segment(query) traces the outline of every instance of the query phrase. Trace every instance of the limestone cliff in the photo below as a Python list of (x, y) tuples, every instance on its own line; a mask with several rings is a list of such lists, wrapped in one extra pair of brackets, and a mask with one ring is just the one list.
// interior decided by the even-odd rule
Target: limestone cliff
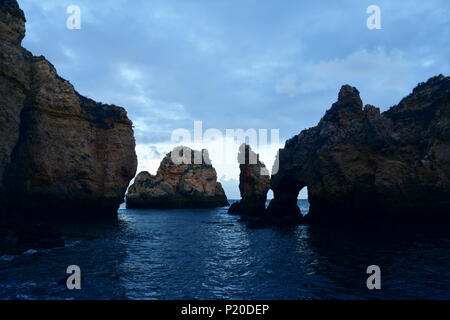
[(419, 85), (411, 94), (382, 115), (379, 109), (369, 105), (364, 107), (357, 89), (350, 86), (342, 87), (338, 100), (325, 115), (318, 125), (287, 141), (284, 149), (279, 152), (279, 172), (271, 178), (271, 185), (275, 197), (268, 207), (268, 216), (279, 219), (300, 216), (296, 202), (298, 191), (307, 186), (309, 191), (310, 211), (306, 218), (312, 223), (337, 224), (368, 224), (384, 221), (400, 221), (404, 223), (437, 223), (450, 220), (450, 104), (449, 100), (450, 78), (440, 75)]
[(207, 150), (195, 151), (185, 147), (178, 147), (166, 156), (161, 163), (156, 176), (151, 175), (147, 172), (141, 172), (136, 178), (133, 185), (129, 188), (126, 200), (127, 208), (162, 208), (166, 209), (171, 208), (199, 208), (227, 206), (228, 202), (221, 184), (217, 180), (217, 175), (215, 170), (211, 164)]
[(270, 188), (270, 175), (263, 162), (259, 161), (259, 156), (252, 151), (250, 146), (243, 144), (239, 149), (238, 160), (240, 167), (240, 183), (239, 187), (241, 195), (241, 201), (235, 203), (230, 207), (229, 212), (231, 214), (237, 214), (247, 216), (260, 216), (265, 214), (265, 206), (267, 198), (267, 194)]
[(70, 83), (59, 77), (53, 65), (43, 57), (36, 57), (20, 46), (25, 33), (25, 17), (15, 0), (1, 0), (0, 6), (0, 199), (9, 210), (19, 211), (38, 216), (43, 213), (63, 216), (71, 214), (95, 216), (116, 214), (119, 204), (123, 201), (126, 189), (136, 170), (137, 162), (132, 124), (123, 108), (97, 103), (78, 94)]

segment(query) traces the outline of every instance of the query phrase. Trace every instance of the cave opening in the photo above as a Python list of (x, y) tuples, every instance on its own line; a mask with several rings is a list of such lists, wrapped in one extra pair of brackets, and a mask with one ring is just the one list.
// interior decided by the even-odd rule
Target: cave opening
[(299, 191), (297, 201), (299, 207), (303, 216), (306, 216), (309, 212), (310, 205), (308, 195), (308, 187), (306, 186)]

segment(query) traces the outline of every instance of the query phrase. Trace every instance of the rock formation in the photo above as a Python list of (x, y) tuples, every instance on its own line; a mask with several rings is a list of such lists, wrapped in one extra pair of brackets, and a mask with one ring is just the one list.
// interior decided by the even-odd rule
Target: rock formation
[(15, 0), (1, 0), (0, 5), (0, 193), (1, 208), (8, 207), (8, 211), (23, 212), (36, 217), (46, 214), (54, 214), (61, 216), (72, 214), (93, 216), (106, 215), (115, 215), (119, 206), (123, 201), (126, 189), (136, 170), (137, 162), (132, 124), (123, 108), (97, 103), (78, 94), (70, 83), (59, 77), (53, 65), (43, 57), (36, 57), (20, 46), (25, 34), (25, 16)]
[(229, 210), (229, 214), (239, 214), (239, 215), (255, 217), (264, 215), (265, 211), (265, 206), (267, 198), (267, 193), (270, 188), (270, 175), (263, 162), (259, 161), (259, 156), (252, 151), (250, 146), (243, 144), (239, 149), (238, 162), (240, 165), (240, 183), (239, 187), (242, 198), (240, 202), (233, 203)]
[(342, 87), (338, 100), (325, 115), (316, 127), (304, 131), (286, 142), (285, 148), (279, 151), (279, 172), (271, 178), (271, 184), (275, 198), (270, 204), (267, 212), (269, 217), (282, 220), (288, 217), (297, 217), (301, 214), (296, 204), (298, 192), (304, 187), (308, 186), (310, 211), (306, 218), (311, 223), (334, 224), (338, 223), (353, 224), (370, 224), (379, 222), (424, 223), (437, 223), (450, 220), (450, 78), (441, 75), (431, 79), (415, 88), (413, 92), (396, 106), (381, 114), (379, 109), (369, 105), (364, 108), (357, 89), (347, 85)]
[(147, 172), (141, 172), (136, 178), (133, 185), (129, 188), (126, 200), (127, 208), (149, 209), (156, 208), (170, 209), (173, 208), (207, 208), (227, 206), (228, 202), (221, 184), (217, 180), (216, 170), (212, 167), (207, 150), (198, 151), (194, 151), (186, 147), (177, 147), (163, 159), (159, 168), (156, 176), (152, 175)]

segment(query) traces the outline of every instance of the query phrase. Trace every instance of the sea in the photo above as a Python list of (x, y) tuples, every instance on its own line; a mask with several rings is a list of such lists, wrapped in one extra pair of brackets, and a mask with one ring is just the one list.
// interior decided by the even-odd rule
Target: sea
[[(200, 299), (204, 300), (229, 299), (233, 300), (274, 299), (288, 300), (371, 299), (450, 299), (450, 240), (448, 236), (417, 232), (410, 234), (386, 235), (382, 233), (367, 234), (334, 228), (317, 228), (306, 226), (282, 228), (248, 229), (238, 218), (227, 214), (227, 208), (188, 210), (129, 210), (121, 206), (117, 221), (57, 222), (57, 228), (62, 231), (66, 239), (66, 247), (44, 250), (31, 250), (16, 256), (0, 255), (0, 299), (106, 300), (115, 299), (183, 300)], [(81, 289), (68, 290), (66, 282), (68, 266), (79, 266)], [(380, 289), (368, 289), (367, 280), (372, 274), (367, 272), (369, 266), (379, 266)], [(308, 200), (299, 200), (298, 204), (304, 214), (309, 210)]]

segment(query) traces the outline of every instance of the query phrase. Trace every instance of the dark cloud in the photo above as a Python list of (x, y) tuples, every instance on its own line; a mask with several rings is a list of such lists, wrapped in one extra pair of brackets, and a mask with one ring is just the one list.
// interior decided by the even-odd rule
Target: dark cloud
[(159, 141), (163, 131), (168, 138), (173, 128), (192, 127), (192, 120), (203, 120), (206, 126), (220, 129), (242, 127), (280, 128), (282, 139), (287, 138), (316, 123), (335, 99), (340, 86), (346, 83), (358, 86), (365, 101), (386, 108), (410, 92), (417, 83), (439, 73), (449, 74), (449, 51), (449, 1), (378, 1), (382, 15), (382, 30), (367, 30), (366, 25), (366, 9), (373, 1), (324, 1), (308, 4), (297, 1), (207, 1), (140, 1), (127, 2), (123, 0), (77, 1), (82, 10), (82, 30), (69, 30), (65, 29), (66, 9), (73, 1), (60, 0), (36, 1), (22, 1), (21, 5), (28, 17), (27, 36), (24, 45), (37, 54), (44, 54), (54, 63), (62, 76), (70, 80), (80, 92), (96, 99), (125, 106), (131, 118), (138, 124), (147, 123), (137, 141)]
[(27, 15), (27, 35), (23, 44), (36, 55), (43, 54), (55, 65), (61, 76), (70, 80), (79, 92), (97, 100), (124, 106), (134, 122), (138, 144), (155, 144), (169, 140), (172, 130), (180, 128), (192, 129), (194, 120), (203, 120), (204, 128), (257, 128), (280, 129), (281, 139), (286, 139), (315, 124), (336, 99), (340, 86), (347, 83), (358, 87), (365, 102), (387, 109), (413, 90), (416, 84), (440, 73), (449, 75), (450, 37), (449, 0), (409, 1), (376, 0), (381, 9), (382, 30), (368, 30), (366, 26), (366, 9), (374, 1), (329, 1), (303, 2), (295, 0), (277, 1), (232, 1), (102, 0), (76, 0), (82, 11), (82, 30), (66, 30), (66, 8), (75, 2), (71, 0), (18, 0)]

